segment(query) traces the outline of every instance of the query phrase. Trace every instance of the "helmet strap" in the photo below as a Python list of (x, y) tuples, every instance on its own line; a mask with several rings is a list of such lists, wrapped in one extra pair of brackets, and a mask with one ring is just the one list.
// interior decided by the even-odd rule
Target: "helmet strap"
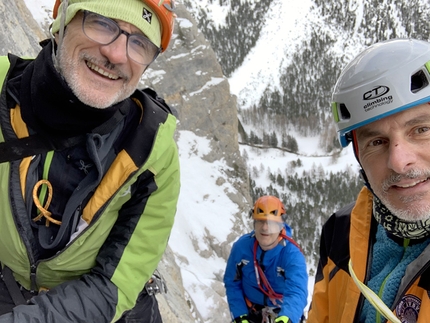
[(351, 131), (352, 137), (352, 141), (353, 147), (355, 158), (356, 158), (359, 163), (359, 151), (357, 138), (356, 131), (354, 130)]
[[(61, 72), (60, 69), (58, 61), (59, 53), (64, 38), (65, 24), (67, 10), (69, 2), (69, 0), (63, 0), (62, 3), (63, 4), (62, 9), (60, 24), (60, 25), (58, 33), (58, 38), (57, 49), (55, 53), (55, 46), (53, 46), (52, 53), (53, 62), (54, 66), (58, 72)], [(52, 41), (55, 41), (54, 37), (51, 32), (51, 37)]]
[(366, 187), (374, 194), (364, 170), (360, 162), (359, 158), (358, 139), (357, 141), (356, 131), (354, 130), (351, 131), (352, 135), (352, 141), (354, 154), (356, 159), (360, 166), (359, 174)]

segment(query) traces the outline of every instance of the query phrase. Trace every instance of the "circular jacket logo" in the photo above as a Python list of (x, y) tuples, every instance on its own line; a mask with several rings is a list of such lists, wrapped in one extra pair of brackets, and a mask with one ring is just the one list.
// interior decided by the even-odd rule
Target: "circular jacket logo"
[(420, 309), (421, 301), (422, 300), (417, 297), (409, 294), (410, 295), (405, 295), (396, 307), (395, 311), (397, 316), (400, 320), (403, 323), (416, 323), (418, 319), (418, 314)]
[(385, 86), (377, 86), (371, 90), (364, 93), (363, 96), (363, 100), (372, 100), (382, 96), (389, 92), (389, 87)]

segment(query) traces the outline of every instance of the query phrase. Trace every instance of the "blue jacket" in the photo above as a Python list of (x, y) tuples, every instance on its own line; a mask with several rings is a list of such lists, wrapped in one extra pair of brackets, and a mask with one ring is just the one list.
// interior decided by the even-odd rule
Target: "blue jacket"
[[(276, 293), (283, 295), (282, 302), (278, 302), (280, 307), (279, 316), (287, 315), (293, 323), (299, 322), (307, 302), (308, 290), (308, 278), (305, 258), (300, 249), (292, 243), (284, 239), (274, 248), (264, 252), (258, 245), (257, 250), (257, 259), (265, 274), (271, 286)], [(245, 297), (254, 304), (273, 306), (272, 302), (263, 293), (258, 286), (255, 272), (253, 247), (256, 240), (253, 231), (241, 237), (234, 243), (228, 260), (224, 278), (224, 282), (226, 289), (228, 303), (232, 317), (235, 318), (248, 313), (248, 308), (246, 304)], [(287, 235), (292, 231), (289, 226), (285, 224)]]

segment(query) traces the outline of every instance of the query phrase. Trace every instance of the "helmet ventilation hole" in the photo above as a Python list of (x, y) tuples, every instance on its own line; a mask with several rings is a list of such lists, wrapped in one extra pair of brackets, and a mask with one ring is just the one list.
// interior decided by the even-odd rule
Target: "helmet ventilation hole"
[(429, 85), (429, 81), (425, 72), (421, 70), (411, 76), (411, 91), (412, 93), (416, 93), (418, 92)]
[(339, 105), (339, 110), (341, 118), (341, 120), (349, 120), (351, 116), (345, 104), (341, 103)]

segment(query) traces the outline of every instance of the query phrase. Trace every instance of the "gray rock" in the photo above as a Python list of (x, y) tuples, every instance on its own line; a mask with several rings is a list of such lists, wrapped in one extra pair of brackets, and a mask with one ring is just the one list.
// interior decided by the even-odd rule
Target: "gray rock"
[[(226, 176), (215, 179), (218, 185), (222, 185), (226, 182), (233, 184), (238, 193), (226, 193), (232, 201), (238, 205), (240, 211), (234, 224), (235, 231), (228, 236), (228, 241), (218, 242), (211, 236), (210, 227), (206, 231), (207, 250), (199, 250), (203, 258), (215, 254), (225, 259), (229, 256), (231, 242), (235, 240), (244, 229), (241, 214), (246, 213), (250, 204), (249, 183), (245, 163), (240, 155), (238, 141), (238, 124), (236, 99), (230, 92), (228, 80), (224, 77), (216, 56), (210, 45), (198, 29), (195, 21), (182, 4), (178, 4), (176, 12), (178, 16), (170, 48), (157, 59), (144, 75), (141, 85), (150, 86), (172, 106), (177, 110), (179, 119), (178, 130), (189, 130), (210, 140), (211, 152), (203, 158), (209, 162), (224, 159), (231, 169), (226, 171)], [(34, 57), (40, 49), (39, 42), (47, 37), (47, 23), (43, 30), (36, 23), (22, 0), (1, 0), (0, 5), (0, 54), (4, 55), (10, 52), (17, 55)], [(167, 249), (159, 266), (160, 273), (166, 278), (168, 293), (157, 295), (164, 323), (180, 323), (203, 322), (201, 315), (183, 286), (180, 269), (170, 248)], [(209, 297), (216, 300), (217, 304), (212, 304), (211, 309), (213, 317), (204, 323), (223, 323), (229, 320), (228, 307), (225, 301), (225, 291), (222, 281), (223, 273), (217, 273)]]

